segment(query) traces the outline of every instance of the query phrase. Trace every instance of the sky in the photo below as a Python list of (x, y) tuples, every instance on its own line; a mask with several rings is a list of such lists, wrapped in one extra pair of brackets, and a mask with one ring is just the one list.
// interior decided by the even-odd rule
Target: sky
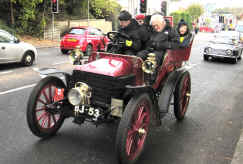
[[(182, 4), (186, 6), (188, 6), (193, 3), (199, 3), (203, 5), (212, 4), (210, 5), (216, 8), (231, 7), (242, 7), (243, 9), (243, 0), (181, 0), (180, 5)], [(158, 4), (160, 0), (156, 0), (154, 1), (158, 1)]]
[[(181, 6), (185, 7), (185, 8), (191, 4), (195, 3), (199, 3), (203, 5), (207, 5), (210, 8), (215, 8), (232, 7), (242, 7), (243, 9), (243, 0), (181, 0), (180, 2), (176, 3), (168, 3), (170, 4), (169, 9), (172, 10), (178, 10)], [(147, 0), (150, 6), (159, 10), (160, 6), (162, 0)], [(127, 2), (132, 0), (130, 0), (118, 0), (121, 4), (126, 6), (129, 3)], [(166, 1), (170, 2), (169, 0)], [(140, 0), (137, 0), (138, 1)]]

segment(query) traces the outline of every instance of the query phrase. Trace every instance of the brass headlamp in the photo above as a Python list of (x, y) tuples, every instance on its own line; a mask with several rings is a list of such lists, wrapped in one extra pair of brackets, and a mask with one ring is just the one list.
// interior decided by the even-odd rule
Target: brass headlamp
[(90, 87), (85, 83), (81, 82), (77, 82), (75, 85), (75, 87), (71, 89), (68, 93), (68, 99), (71, 104), (75, 106), (82, 105), (90, 105), (91, 94), (92, 92), (92, 88)]
[(142, 66), (142, 70), (146, 73), (149, 74), (153, 74), (156, 70), (157, 65), (156, 58), (156, 54), (154, 53), (149, 53), (147, 59), (143, 62)]

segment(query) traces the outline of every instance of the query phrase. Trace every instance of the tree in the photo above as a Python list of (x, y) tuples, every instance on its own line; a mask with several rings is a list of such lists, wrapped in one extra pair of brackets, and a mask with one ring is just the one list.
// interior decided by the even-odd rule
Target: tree
[(199, 4), (193, 4), (189, 6), (186, 10), (186, 11), (191, 17), (193, 22), (194, 21), (195, 21), (202, 15), (204, 11), (203, 7)]
[(118, 1), (112, 0), (89, 0), (91, 1), (90, 5), (91, 3), (91, 14), (93, 15), (97, 18), (103, 18), (107, 20), (112, 20), (113, 16), (118, 14), (121, 9), (121, 6), (116, 2)]
[(221, 8), (215, 9), (213, 13), (220, 14), (218, 15), (223, 14), (232, 14), (238, 17), (240, 17), (240, 16), (242, 13), (243, 8), (242, 7), (240, 8), (241, 7), (237, 8), (231, 8), (225, 7), (227, 8)]
[[(43, 30), (46, 24), (50, 24), (51, 18), (51, 0), (0, 0), (0, 25), (8, 28), (11, 25), (13, 28), (13, 30), (17, 30), (18, 33), (28, 34), (31, 35), (40, 36), (43, 34)], [(88, 12), (88, 0), (59, 0), (59, 13), (55, 15), (55, 20), (74, 19), (82, 19), (87, 18), (88, 13), (90, 10), (90, 18), (101, 18), (115, 22), (116, 17), (121, 9), (121, 6), (117, 2), (117, 0), (89, 0), (90, 4)]]
[(9, 0), (10, 6), (10, 11), (11, 17), (10, 15), (11, 19), (11, 22), (12, 28), (15, 24), (14, 14), (13, 3), (16, 3), (16, 0)]
[(190, 14), (185, 11), (177, 11), (172, 13), (169, 15), (173, 16), (173, 23), (175, 27), (176, 27), (181, 19), (184, 19), (185, 23), (186, 21), (187, 23), (191, 29), (192, 27), (192, 20)]

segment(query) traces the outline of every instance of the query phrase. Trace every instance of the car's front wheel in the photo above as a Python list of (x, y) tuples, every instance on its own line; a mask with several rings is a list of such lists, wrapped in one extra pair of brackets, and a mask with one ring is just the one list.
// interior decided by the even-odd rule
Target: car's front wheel
[(236, 64), (238, 60), (237, 56), (236, 58), (232, 58), (231, 61), (233, 64)]
[(61, 80), (60, 80), (55, 77), (47, 77), (43, 79), (35, 86), (29, 98), (27, 108), (27, 121), (29, 128), (33, 134), (37, 136), (42, 138), (46, 138), (51, 136), (55, 134), (62, 125), (65, 118), (61, 107), (58, 108), (55, 104), (58, 100), (59, 102), (61, 98), (58, 92), (62, 91), (58, 89), (65, 89), (65, 87)]
[(34, 60), (34, 56), (33, 52), (29, 51), (27, 51), (24, 55), (22, 59), (22, 64), (26, 66), (30, 66), (33, 65)]
[(61, 49), (62, 54), (67, 54), (69, 50), (63, 49)]
[(134, 164), (141, 154), (144, 148), (144, 146), (148, 137), (152, 115), (152, 102), (148, 94), (142, 94), (137, 96), (136, 96), (131, 99), (126, 107), (120, 122), (117, 133), (116, 142), (116, 151), (118, 159), (119, 164)]

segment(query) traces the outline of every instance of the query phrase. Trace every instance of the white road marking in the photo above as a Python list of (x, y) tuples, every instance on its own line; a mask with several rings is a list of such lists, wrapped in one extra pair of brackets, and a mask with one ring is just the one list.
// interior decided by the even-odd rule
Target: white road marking
[(186, 70), (187, 69), (191, 69), (199, 64), (188, 63), (186, 64), (185, 65)]
[(0, 75), (5, 74), (12, 73), (14, 71), (2, 71), (4, 72), (0, 72)]
[(39, 70), (39, 68), (35, 67), (31, 69), (35, 70), (34, 71), (38, 72)]
[(51, 65), (58, 65), (68, 63), (67, 61), (64, 61), (60, 62), (54, 63)]
[(28, 88), (34, 87), (36, 84), (30, 84), (32, 85), (28, 85), (17, 88), (9, 90), (2, 92), (0, 92), (0, 95), (4, 95), (10, 93), (22, 90)]

